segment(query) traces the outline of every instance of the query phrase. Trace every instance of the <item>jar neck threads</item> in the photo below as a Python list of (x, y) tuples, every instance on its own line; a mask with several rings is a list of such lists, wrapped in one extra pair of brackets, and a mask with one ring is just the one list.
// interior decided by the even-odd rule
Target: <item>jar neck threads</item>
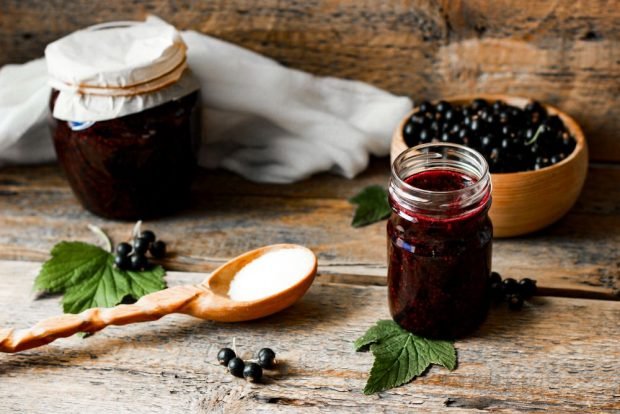
[[(392, 165), (389, 193), (393, 209), (400, 215), (409, 216), (413, 213), (419, 213), (428, 216), (439, 218), (450, 218), (484, 208), (490, 203), (491, 180), (488, 166), (483, 156), (470, 148), (461, 145), (448, 143), (431, 143), (415, 146), (405, 151), (396, 158)], [(460, 188), (447, 190), (430, 188), (422, 188), (411, 183), (407, 180), (419, 173), (447, 172), (466, 177), (472, 181)]]

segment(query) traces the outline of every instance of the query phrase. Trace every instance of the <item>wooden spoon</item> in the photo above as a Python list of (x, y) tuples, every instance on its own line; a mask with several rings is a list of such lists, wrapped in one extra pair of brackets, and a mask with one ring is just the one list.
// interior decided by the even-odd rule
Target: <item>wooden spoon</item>
[[(200, 284), (173, 287), (144, 296), (134, 304), (117, 306), (112, 308), (91, 308), (79, 314), (67, 314), (47, 319), (27, 329), (18, 330), (10, 329), (0, 329), (0, 352), (17, 352), (47, 344), (59, 338), (67, 337), (79, 332), (93, 333), (111, 325), (122, 325), (156, 320), (171, 313), (181, 313), (204, 319), (225, 322), (235, 322), (252, 320), (267, 316), (287, 308), (303, 296), (313, 282), (317, 269), (317, 259), (312, 251), (303, 246), (291, 244), (278, 244), (260, 248), (241, 255), (219, 267)], [(247, 264), (266, 253), (281, 249), (300, 249), (312, 256), (311, 265), (306, 271), (305, 276), (292, 286), (265, 298), (251, 301), (234, 301), (227, 296), (230, 284), (237, 272)]]

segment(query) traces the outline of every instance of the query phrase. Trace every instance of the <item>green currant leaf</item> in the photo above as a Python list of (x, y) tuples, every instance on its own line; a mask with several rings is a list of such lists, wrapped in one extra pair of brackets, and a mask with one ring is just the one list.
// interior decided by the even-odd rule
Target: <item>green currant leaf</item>
[(87, 309), (95, 307), (111, 307), (120, 303), (126, 295), (137, 299), (145, 295), (162, 289), (166, 287), (164, 280), (165, 270), (160, 266), (137, 272), (118, 269), (114, 264), (114, 256), (99, 247), (81, 242), (61, 242), (54, 246), (51, 253), (52, 258), (45, 262), (35, 282), (35, 289), (64, 294), (62, 301), (64, 313), (79, 313)]
[(403, 329), (391, 320), (381, 320), (354, 343), (357, 351), (368, 349), (372, 352), (375, 358), (367, 383), (364, 389), (364, 394), (370, 394), (405, 384), (422, 374), (433, 364), (441, 365), (451, 370), (455, 369), (457, 360), (456, 351), (452, 342), (447, 341), (427, 339), (411, 333)]
[(365, 188), (359, 193), (349, 200), (352, 204), (356, 204), (357, 206), (352, 222), (352, 227), (360, 227), (377, 222), (389, 217), (391, 210), (388, 200), (388, 193), (382, 186), (374, 185)]
[(378, 342), (383, 339), (386, 339), (392, 336), (401, 334), (400, 329), (394, 329), (394, 322), (390, 320), (379, 320), (376, 325), (369, 328), (365, 334), (354, 342), (355, 351), (367, 351), (371, 344)]

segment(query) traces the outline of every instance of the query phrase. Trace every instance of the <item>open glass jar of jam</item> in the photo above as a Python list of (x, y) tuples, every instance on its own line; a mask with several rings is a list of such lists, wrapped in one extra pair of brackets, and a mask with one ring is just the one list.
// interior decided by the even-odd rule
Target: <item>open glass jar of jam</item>
[(405, 329), (426, 337), (452, 339), (469, 333), (484, 320), (489, 306), (489, 293), (488, 280), (491, 269), (492, 241), (492, 226), (488, 213), (491, 203), (491, 182), (487, 164), (482, 155), (469, 148), (454, 144), (431, 143), (410, 148), (397, 157), (393, 164), (389, 190), (389, 200), (393, 211), (387, 225), (388, 243), (388, 291), (390, 311), (394, 320)]
[(108, 218), (130, 220), (150, 218), (166, 214), (182, 206), (188, 197), (193, 176), (197, 167), (197, 154), (200, 143), (200, 87), (187, 68), (185, 44), (175, 28), (159, 20), (143, 22), (112, 22), (78, 31), (50, 44), (45, 50), (52, 91), (50, 99), (52, 137), (58, 159), (76, 196), (84, 207), (95, 214)]

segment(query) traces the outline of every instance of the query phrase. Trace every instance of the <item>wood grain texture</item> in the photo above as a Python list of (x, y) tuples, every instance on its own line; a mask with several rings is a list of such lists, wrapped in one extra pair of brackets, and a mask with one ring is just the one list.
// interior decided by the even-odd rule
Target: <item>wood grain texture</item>
[[(411, 384), (372, 396), (361, 394), (372, 360), (370, 354), (353, 352), (352, 342), (379, 318), (389, 318), (385, 288), (330, 284), (315, 284), (301, 302), (284, 312), (253, 323), (221, 324), (203, 321), (180, 315), (167, 317), (152, 323), (110, 328), (86, 339), (74, 337), (58, 341), (45, 347), (14, 355), (0, 354), (0, 412), (179, 412), (183, 410), (210, 413), (254, 412), (307, 412), (311, 413), (374, 412), (402, 413), (417, 412), (516, 412), (530, 411), (608, 413), (620, 412), (620, 387), (617, 376), (620, 365), (620, 344), (615, 340), (620, 334), (620, 302), (538, 297), (519, 312), (508, 311), (504, 306), (493, 309), (486, 323), (472, 337), (456, 342), (460, 366), (453, 372), (437, 367)], [(31, 301), (31, 288), (39, 263), (0, 262), (0, 310), (0, 327), (29, 325), (44, 317), (60, 313), (56, 298)], [(274, 347), (282, 364), (280, 370), (268, 372), (265, 384), (252, 385), (231, 376), (216, 362), (216, 353), (222, 346), (230, 346), (234, 337), (240, 355), (247, 359), (262, 346)], [(198, 283), (204, 274), (171, 273), (167, 278), (171, 285)]]
[(494, 1), (474, 0), (440, 1), (424, 0), (354, 1), (314, 0), (306, 1), (252, 0), (167, 1), (161, 0), (131, 1), (1, 0), (0, 8), (0, 64), (25, 61), (41, 55), (46, 44), (76, 29), (102, 21), (143, 18), (148, 12), (159, 15), (182, 29), (192, 29), (220, 37), (272, 57), (286, 65), (319, 74), (364, 80), (397, 93), (420, 99), (481, 92), (510, 94), (536, 98), (560, 108), (576, 118), (590, 140), (592, 158), (598, 160), (620, 160), (620, 81), (620, 9), (614, 0), (588, 0), (564, 1), (542, 0), (510, 0)]
[[(358, 230), (349, 226), (355, 208), (346, 200), (369, 184), (388, 185), (388, 159), (377, 159), (359, 179), (350, 180), (325, 174), (295, 185), (269, 185), (252, 183), (227, 172), (202, 171), (194, 187), (192, 205), (174, 216), (144, 224), (168, 242), (171, 254), (164, 264), (169, 270), (210, 271), (227, 260), (249, 250), (270, 244), (291, 243), (306, 245), (315, 251), (319, 258), (319, 271), (330, 280), (385, 284), (386, 277), (386, 240), (385, 221)], [(494, 241), (494, 268), (505, 276), (536, 278), (547, 294), (611, 298), (620, 299), (620, 186), (620, 168), (612, 166), (598, 167), (591, 167), (582, 196), (568, 215), (550, 228), (526, 237)], [(86, 226), (89, 222), (101, 226), (118, 242), (130, 238), (131, 224), (100, 219), (83, 210), (73, 196), (57, 166), (0, 168), (0, 259), (45, 261), (52, 246), (60, 240), (80, 240), (92, 242), (96, 240)]]

